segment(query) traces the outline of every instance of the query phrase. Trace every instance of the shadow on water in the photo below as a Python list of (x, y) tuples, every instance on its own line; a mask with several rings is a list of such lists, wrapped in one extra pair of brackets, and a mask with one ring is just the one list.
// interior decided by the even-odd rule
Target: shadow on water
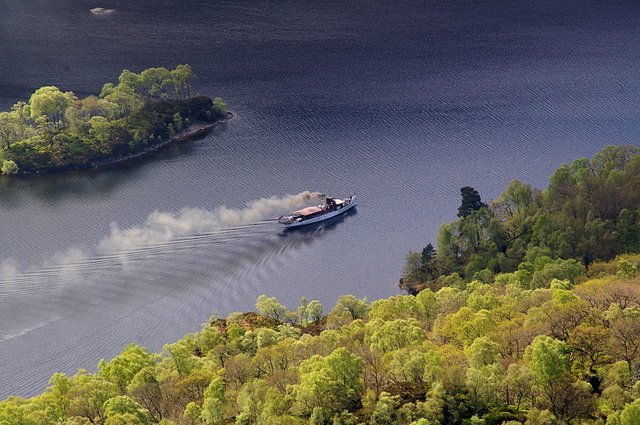
[(214, 138), (226, 130), (226, 126), (220, 125), (205, 137), (184, 142), (175, 142), (164, 146), (141, 157), (92, 169), (63, 171), (51, 173), (20, 175), (9, 177), (0, 175), (0, 193), (3, 199), (2, 208), (20, 207), (22, 197), (27, 193), (34, 197), (52, 205), (62, 203), (69, 197), (80, 197), (84, 199), (103, 198), (131, 180), (142, 178), (161, 162), (169, 160), (184, 161), (193, 154), (196, 148), (194, 144), (200, 140)]

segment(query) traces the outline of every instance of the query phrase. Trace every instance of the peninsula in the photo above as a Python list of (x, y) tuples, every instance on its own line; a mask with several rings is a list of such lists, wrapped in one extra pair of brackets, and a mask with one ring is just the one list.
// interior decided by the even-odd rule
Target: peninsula
[(41, 87), (32, 94), (28, 102), (17, 102), (10, 111), (0, 112), (0, 160), (2, 175), (25, 174), (89, 168), (129, 160), (147, 153), (171, 141), (191, 137), (207, 130), (230, 115), (222, 99), (199, 96), (193, 97), (190, 83), (195, 76), (189, 65), (178, 65), (175, 69), (149, 68), (138, 74), (125, 69), (120, 75), (117, 84), (109, 83), (104, 85), (99, 95), (78, 99), (73, 92), (63, 92), (54, 86)]

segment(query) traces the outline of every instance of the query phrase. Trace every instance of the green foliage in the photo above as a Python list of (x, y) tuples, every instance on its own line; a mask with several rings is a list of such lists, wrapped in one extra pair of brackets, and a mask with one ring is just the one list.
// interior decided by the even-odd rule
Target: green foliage
[(338, 301), (332, 311), (332, 314), (342, 314), (347, 313), (353, 320), (366, 318), (370, 309), (367, 298), (359, 299), (352, 295), (344, 295), (339, 297)]
[(415, 319), (399, 319), (389, 322), (385, 322), (379, 319), (374, 319), (366, 325), (366, 330), (365, 341), (369, 343), (371, 349), (379, 351), (383, 353), (392, 351), (419, 344), (427, 338), (426, 334)]
[(56, 86), (47, 86), (38, 89), (34, 92), (29, 101), (30, 113), (31, 119), (36, 120), (41, 117), (58, 127), (60, 126), (67, 108), (75, 99), (75, 95), (71, 92), (62, 93)]
[(316, 408), (321, 408), (330, 413), (337, 413), (345, 410), (353, 410), (359, 407), (360, 399), (364, 389), (361, 375), (364, 364), (362, 359), (343, 348), (338, 348), (326, 357), (314, 356), (302, 363), (300, 369), (300, 384), (295, 387), (296, 401), (297, 407), (303, 415), (311, 415)]
[(204, 399), (201, 413), (201, 417), (208, 425), (218, 425), (223, 423), (224, 417), (225, 405), (227, 401), (225, 396), (223, 383), (221, 379), (215, 377), (204, 392)]
[(634, 425), (640, 423), (640, 400), (637, 400), (632, 403), (626, 405), (622, 412), (620, 414), (620, 421), (621, 425)]
[(499, 345), (492, 341), (486, 337), (478, 337), (473, 342), (465, 351), (470, 365), (473, 368), (480, 368), (497, 363), (500, 349)]
[(100, 376), (104, 379), (113, 383), (119, 387), (122, 393), (126, 389), (136, 374), (146, 367), (150, 367), (154, 364), (155, 360), (153, 355), (148, 353), (146, 349), (142, 348), (135, 344), (130, 344), (117, 356), (109, 362), (101, 360), (98, 366)]
[(260, 295), (257, 300), (256, 304), (256, 308), (259, 313), (271, 318), (279, 322), (283, 322), (288, 316), (289, 311), (286, 307), (279, 303), (275, 297), (270, 298), (265, 295)]
[(544, 336), (540, 335), (535, 338), (531, 344), (525, 351), (524, 358), (533, 373), (534, 377), (542, 381), (547, 381), (558, 377), (566, 373), (569, 367), (569, 348), (567, 344), (548, 336)]
[[(595, 261), (613, 259), (617, 254), (637, 252), (640, 234), (640, 148), (632, 146), (609, 146), (597, 153), (591, 160), (580, 159), (559, 168), (552, 174), (548, 187), (543, 191), (532, 190), (530, 186), (517, 181), (511, 182), (500, 196), (488, 206), (482, 203), (476, 191), (469, 187), (462, 188), (463, 202), (458, 212), (459, 221), (442, 225), (439, 230), (436, 253), (430, 244), (425, 247), (425, 256), (411, 251), (399, 286), (413, 294), (424, 288), (438, 289), (442, 286), (459, 285), (444, 278), (454, 272), (469, 281), (476, 279), (490, 284), (494, 274), (516, 272), (519, 285), (528, 289), (548, 287), (551, 279), (567, 279), (573, 284), (585, 274), (585, 267)], [(531, 274), (526, 274), (521, 265), (532, 264)], [(544, 264), (537, 262), (543, 256), (551, 260)]]
[(3, 161), (1, 170), (3, 174), (8, 175), (16, 174), (19, 170), (19, 169), (17, 165), (14, 161), (10, 160), (6, 160), (4, 161)]
[[(107, 400), (104, 404), (104, 416), (107, 420), (107, 423), (134, 423), (142, 425), (146, 425), (150, 423), (151, 419), (148, 411), (127, 396), (118, 396)], [(122, 416), (116, 420), (113, 418), (117, 416)], [(127, 415), (127, 420), (124, 419), (123, 415)]]
[[(414, 423), (438, 425), (476, 423), (582, 424), (589, 425), (636, 423), (638, 410), (640, 354), (638, 317), (640, 306), (640, 277), (621, 279), (611, 274), (584, 283), (555, 280), (549, 289), (524, 290), (515, 283), (502, 283), (508, 287), (493, 287), (478, 281), (469, 282), (464, 289), (444, 288), (435, 293), (427, 289), (414, 296), (398, 296), (373, 302), (373, 307), (354, 297), (343, 297), (331, 314), (349, 316), (344, 324), (321, 322), (303, 326), (309, 304), (303, 298), (298, 319), (282, 324), (255, 313), (236, 314), (203, 325), (201, 330), (167, 346), (160, 356), (132, 344), (110, 362), (101, 361), (98, 374), (54, 375), (45, 393), (29, 399), (13, 398), (0, 402), (0, 424), (38, 425), (114, 425), (291, 424), (375, 424), (404, 425)], [(531, 255), (531, 271), (555, 262), (541, 254)], [(492, 310), (468, 307), (490, 293)], [(609, 270), (617, 273), (617, 259)], [(635, 265), (636, 257), (624, 257)], [(370, 313), (370, 317), (352, 318)]]
[(224, 117), (227, 113), (227, 106), (224, 101), (220, 98), (216, 97), (213, 102), (213, 105), (211, 109), (212, 113), (214, 117)]
[(179, 65), (172, 71), (162, 68), (150, 68), (138, 74), (126, 70), (119, 76), (119, 84), (105, 83), (99, 97), (91, 96), (78, 100), (72, 92), (63, 92), (53, 86), (42, 87), (34, 92), (27, 103), (18, 101), (9, 112), (0, 112), (0, 158), (5, 166), (3, 173), (46, 171), (83, 167), (115, 160), (141, 151), (160, 141), (170, 138), (193, 122), (212, 122), (226, 115), (226, 106), (219, 97), (213, 101), (207, 97), (191, 97), (190, 81), (195, 77), (189, 65)]

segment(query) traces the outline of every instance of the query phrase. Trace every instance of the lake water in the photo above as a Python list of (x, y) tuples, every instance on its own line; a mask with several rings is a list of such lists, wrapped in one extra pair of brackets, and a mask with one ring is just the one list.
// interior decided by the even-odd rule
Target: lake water
[[(253, 309), (258, 294), (267, 294), (294, 308), (301, 296), (320, 300), (328, 312), (342, 293), (375, 299), (399, 293), (396, 286), (408, 249), (419, 250), (434, 239), (439, 225), (455, 219), (460, 187), (471, 184), (487, 201), (497, 196), (512, 178), (544, 188), (551, 172), (564, 162), (595, 153), (608, 144), (638, 144), (640, 72), (640, 2), (611, 0), (397, 1), (155, 1), (11, 0), (0, 2), (0, 106), (4, 110), (46, 84), (84, 96), (96, 92), (125, 68), (138, 72), (147, 67), (191, 64), (199, 79), (193, 84), (201, 94), (224, 97), (236, 118), (203, 139), (170, 147), (137, 163), (100, 171), (0, 179), (0, 397), (42, 392), (51, 373), (94, 368), (99, 358), (110, 358), (132, 341), (156, 350), (198, 328), (215, 310), (220, 315)], [(218, 223), (221, 206), (241, 210), (254, 200), (308, 190), (339, 196), (358, 193), (358, 211), (331, 225), (305, 232), (285, 233), (270, 219), (282, 212), (232, 227)], [(98, 6), (117, 10), (109, 16), (93, 16), (87, 11)]]

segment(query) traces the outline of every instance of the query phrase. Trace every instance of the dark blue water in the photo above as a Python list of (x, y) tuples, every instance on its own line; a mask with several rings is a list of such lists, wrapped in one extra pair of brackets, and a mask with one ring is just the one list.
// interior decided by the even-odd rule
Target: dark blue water
[[(170, 147), (135, 164), (96, 172), (0, 179), (0, 396), (41, 392), (52, 372), (94, 368), (98, 359), (111, 357), (132, 340), (156, 350), (196, 328), (215, 310), (221, 315), (253, 308), (256, 296), (265, 292), (294, 308), (300, 296), (320, 300), (328, 311), (340, 294), (350, 293), (372, 299), (394, 295), (407, 250), (418, 250), (435, 238), (439, 224), (455, 219), (460, 186), (473, 185), (486, 201), (498, 195), (510, 180), (517, 179), (543, 188), (554, 168), (577, 157), (590, 156), (608, 144), (637, 144), (639, 105), (640, 4), (635, 1), (439, 1), (405, 2), (365, 1), (149, 1), (11, 0), (0, 3), (0, 105), (4, 110), (42, 85), (54, 85), (82, 96), (96, 92), (125, 68), (138, 72), (147, 67), (190, 63), (199, 77), (195, 84), (201, 94), (224, 97), (237, 117), (202, 140)], [(252, 199), (296, 193), (312, 189), (336, 195), (359, 194), (359, 210), (330, 226), (284, 235), (275, 223), (260, 219), (250, 224), (196, 226), (204, 214), (216, 214), (223, 205), (242, 210)], [(145, 244), (107, 250), (113, 235), (112, 225), (128, 236), (173, 230)], [(95, 6), (117, 9), (111, 16), (93, 16), (87, 11)], [(147, 218), (155, 211), (171, 223), (165, 227)]]

